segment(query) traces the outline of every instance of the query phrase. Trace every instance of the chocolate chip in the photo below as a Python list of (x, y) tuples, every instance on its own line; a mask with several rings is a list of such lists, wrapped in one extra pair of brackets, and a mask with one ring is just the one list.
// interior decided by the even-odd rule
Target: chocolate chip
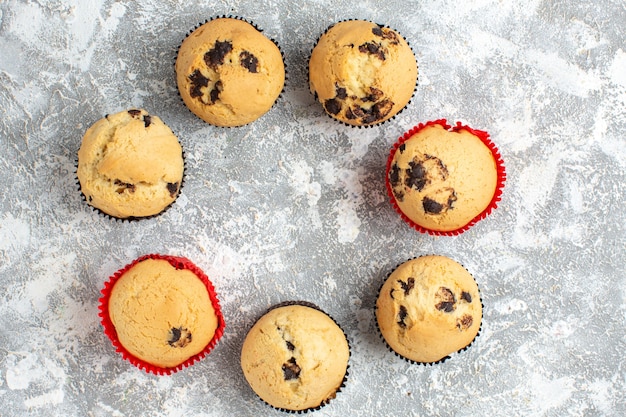
[(422, 162), (414, 160), (409, 163), (409, 167), (406, 171), (405, 184), (407, 187), (416, 189), (418, 191), (422, 191), (423, 189), (430, 181), (428, 177), (428, 173)]
[(359, 116), (364, 124), (371, 124), (380, 120), (384, 118), (391, 110), (393, 106), (393, 101), (386, 99), (375, 104), (368, 109), (362, 107), (354, 106), (353, 111), (355, 115)]
[(130, 193), (134, 193), (136, 191), (136, 187), (135, 184), (125, 183), (118, 179), (116, 179), (113, 184), (119, 187), (115, 191), (119, 194), (121, 194), (128, 190)]
[(404, 306), (400, 306), (399, 309), (398, 315), (398, 319), (397, 323), (400, 327), (404, 328), (408, 327), (405, 321), (408, 316), (408, 311), (406, 307)]
[(143, 118), (144, 124), (146, 128), (151, 124), (151, 116), (149, 115), (145, 115)]
[(427, 197), (424, 197), (422, 201), (423, 208), (426, 213), (435, 214), (440, 214), (444, 208), (443, 204), (438, 203), (438, 202)]
[[(436, 191), (435, 193), (430, 196), (423, 197), (422, 204), (425, 212), (432, 214), (440, 214), (445, 212), (453, 208), (453, 204), (457, 199), (457, 197), (454, 189), (450, 187), (446, 187)], [(437, 199), (433, 198), (433, 197), (437, 196)]]
[(241, 65), (245, 68), (250, 72), (253, 73), (257, 73), (258, 71), (257, 67), (258, 65), (258, 59), (251, 53), (247, 51), (242, 51), (239, 56)]
[(437, 292), (436, 295), (442, 299), (442, 300), (447, 301), (455, 302), (455, 297), (453, 291), (448, 288), (444, 287), (440, 287)]
[(473, 320), (472, 316), (468, 314), (464, 314), (459, 320), (458, 318), (456, 325), (459, 330), (465, 330), (472, 326), (473, 322)]
[(456, 300), (453, 292), (449, 289), (445, 287), (440, 287), (435, 295), (435, 297), (438, 302), (435, 306), (436, 309), (447, 313), (451, 312), (455, 310), (455, 306)]
[(409, 277), (406, 282), (399, 280), (397, 281), (400, 283), (401, 287), (405, 294), (405, 296), (410, 294), (411, 290), (415, 287), (415, 279), (411, 277)]
[(370, 109), (366, 109), (362, 107), (357, 106), (353, 106), (352, 111), (356, 116), (361, 118), (361, 122), (364, 124), (369, 124), (373, 123), (379, 119), (374, 110), (373, 105)]
[(463, 291), (461, 294), (461, 299), (469, 303), (473, 302), (472, 301), (472, 298), (470, 294), (470, 293)]
[(233, 49), (231, 41), (221, 41), (217, 40), (214, 47), (204, 54), (204, 59), (205, 63), (210, 67), (215, 69), (218, 66), (223, 64), (225, 56)]
[(282, 365), (282, 369), (284, 378), (287, 382), (289, 380), (298, 379), (301, 371), (301, 369), (297, 363), (296, 364), (296, 359), (293, 357), (286, 362)]
[(400, 173), (401, 171), (396, 162), (390, 167), (389, 177), (389, 181), (393, 192), (396, 199), (401, 202), (404, 198), (404, 191), (401, 185), (400, 180)]
[(406, 144), (404, 143), (400, 145), (398, 149), (401, 154), (405, 151), (406, 147)]
[(448, 209), (454, 208), (452, 206), (452, 204), (458, 199), (454, 190), (450, 188), (447, 189), (452, 191), (451, 192), (450, 195), (447, 201)]
[(402, 202), (404, 199), (405, 194), (404, 193), (401, 189), (393, 188), (392, 190), (396, 199), (400, 202)]
[(128, 110), (128, 112), (132, 117), (136, 117), (140, 115), (141, 113), (141, 111), (136, 109), (130, 109), (132, 110)]
[(440, 158), (425, 153), (426, 162), (430, 163), (431, 166), (433, 166), (433, 170), (436, 170), (436, 175), (443, 180), (447, 179), (448, 171), (446, 166)]
[(346, 118), (350, 120), (353, 120), (357, 118), (357, 117), (353, 112), (351, 108), (348, 108), (346, 111)]
[(393, 163), (390, 169), (389, 180), (392, 187), (395, 187), (400, 184), (400, 169), (397, 164), (398, 163)]
[(180, 339), (181, 334), (181, 330), (178, 328), (172, 328), (170, 331), (170, 338), (168, 341), (169, 344), (172, 344), (176, 342)]
[(379, 26), (375, 26), (377, 27), (372, 28), (372, 33), (377, 36), (382, 37), (383, 37), (383, 32), (381, 27)]
[(179, 185), (179, 183), (177, 182), (175, 183), (167, 183), (167, 189), (169, 192), (171, 198), (175, 197), (178, 191)]
[(390, 41), (390, 43), (395, 44), (399, 43), (399, 41), (396, 33), (392, 30), (379, 26), (372, 29), (372, 33), (377, 36), (381, 37)]
[(372, 87), (370, 87), (370, 94), (366, 96), (363, 100), (364, 101), (368, 101), (375, 102), (379, 100), (384, 97), (384, 93), (382, 90)]
[(172, 327), (169, 333), (168, 344), (172, 347), (176, 347), (183, 348), (192, 341), (192, 335), (190, 331), (186, 328), (182, 327)]
[(376, 43), (370, 42), (365, 42), (364, 44), (360, 45), (358, 49), (362, 53), (364, 53), (375, 56), (379, 59), (383, 61), (386, 59), (385, 56), (384, 51), (381, 45)]
[(373, 106), (374, 112), (376, 115), (378, 120), (382, 119), (388, 115), (391, 111), (394, 105), (394, 103), (390, 100), (388, 98), (377, 103)]
[(209, 79), (204, 76), (197, 68), (189, 77), (191, 83), (190, 94), (191, 98), (202, 97), (203, 94), (201, 90), (204, 87), (208, 87)]
[(211, 103), (215, 103), (219, 98), (219, 95), (223, 89), (223, 86), (221, 80), (219, 80), (214, 84), (214, 88), (211, 90), (210, 95)]
[[(352, 115), (356, 118), (363, 118), (367, 116), (366, 110), (357, 105), (353, 105), (349, 110)], [(348, 112), (347, 110), (346, 114)]]
[(294, 351), (295, 350), (295, 346), (291, 343), (292, 342), (286, 341), (286, 345), (288, 350), (290, 351)]
[(324, 104), (325, 109), (331, 114), (335, 115), (339, 113), (341, 111), (342, 105), (341, 107), (341, 102), (338, 100), (333, 98), (326, 101)]
[(347, 92), (346, 88), (340, 87), (337, 84), (336, 86), (336, 98), (341, 99), (343, 99), (342, 100), (347, 98)]
[(441, 302), (437, 304), (436, 307), (438, 310), (443, 311), (447, 313), (454, 311), (454, 303), (450, 302)]

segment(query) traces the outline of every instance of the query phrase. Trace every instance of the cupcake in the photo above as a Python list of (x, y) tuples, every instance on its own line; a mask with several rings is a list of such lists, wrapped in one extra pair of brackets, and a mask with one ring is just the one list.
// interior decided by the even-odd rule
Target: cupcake
[(77, 176), (81, 191), (88, 204), (103, 213), (112, 217), (122, 219), (133, 219), (151, 217), (161, 213), (176, 200), (183, 182), (184, 161), (182, 148), (176, 136), (160, 118), (140, 109), (133, 109), (106, 116), (91, 126), (85, 133), (78, 153)]
[(175, 65), (177, 83), (180, 95), (186, 106), (197, 116), (206, 122), (216, 126), (227, 127), (241, 126), (254, 121), (270, 110), (283, 90), (285, 79), (285, 70), (282, 54), (276, 43), (268, 38), (250, 23), (237, 18), (222, 17), (208, 21), (195, 29), (187, 36), (180, 46)]
[(404, 134), (393, 147), (387, 161), (386, 183), (392, 205), (405, 221), (418, 231), (438, 235), (455, 235), (463, 232), (490, 213), (496, 207), (501, 195), (506, 175), (502, 160), (497, 149), (489, 139), (487, 132), (472, 129), (459, 123), (452, 128), (445, 120), (438, 120), (416, 126)]
[(328, 115), (346, 124), (354, 126), (369, 126), (379, 124), (391, 118), (401, 111), (409, 102), (413, 95), (417, 84), (418, 68), (414, 54), (405, 39), (394, 30), (371, 22), (359, 20), (350, 20), (337, 23), (329, 28), (319, 39), (312, 52), (309, 63), (309, 77), (310, 89), (322, 105)]
[(123, 357), (137, 367), (151, 373), (162, 375), (176, 372), (204, 357), (211, 351), (223, 334), (225, 325), (217, 297), (212, 284), (204, 273), (187, 258), (152, 254), (140, 257), (114, 274), (106, 283), (99, 301), (100, 318), (106, 334)]
[(381, 334), (390, 349), (398, 355), (412, 362), (421, 363), (433, 363), (442, 362), (455, 352), (463, 350), (471, 344), (480, 330), (482, 315), (482, 304), (477, 284), (468, 271), (461, 265), (447, 257), (431, 255), (412, 259), (398, 266), (388, 277), (381, 288), (376, 303), (376, 313), (377, 323)]
[(313, 304), (300, 302), (286, 302), (273, 307), (260, 318), (249, 331), (243, 343), (241, 354), (241, 366), (245, 377), (253, 391), (265, 402), (273, 407), (284, 411), (299, 412), (319, 409), (336, 396), (346, 380), (350, 349), (346, 336), (336, 322)]

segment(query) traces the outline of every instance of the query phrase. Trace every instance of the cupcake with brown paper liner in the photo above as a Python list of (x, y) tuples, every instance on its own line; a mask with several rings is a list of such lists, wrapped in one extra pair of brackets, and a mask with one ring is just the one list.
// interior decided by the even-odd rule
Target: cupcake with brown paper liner
[(234, 127), (246, 125), (258, 119), (272, 108), (284, 90), (286, 75), (283, 55), (276, 41), (265, 36), (259, 28), (251, 22), (243, 18), (235, 16), (219, 16), (206, 21), (190, 31), (179, 47), (175, 63), (176, 78), (179, 94), (186, 107), (199, 118), (210, 124), (221, 127)]
[(157, 116), (150, 114), (145, 109), (131, 109), (106, 116), (96, 122), (85, 131), (77, 157), (76, 176), (81, 193), (85, 201), (100, 214), (114, 219), (133, 220), (152, 218), (165, 212), (176, 200), (182, 188), (184, 180), (184, 155), (182, 147), (173, 131)]
[(477, 283), (470, 273), (460, 264), (448, 257), (437, 255), (426, 255), (403, 262), (391, 272), (381, 287), (376, 303), (376, 317), (379, 333), (391, 352), (411, 363), (426, 364), (432, 365), (446, 361), (452, 354), (466, 350), (479, 334), (481, 327), (483, 306)]
[(392, 147), (386, 166), (386, 187), (393, 207), (409, 225), (420, 232), (435, 235), (457, 235), (464, 232), (491, 213), (500, 201), (506, 177), (504, 164), (497, 148), (490, 139), (487, 132), (471, 128), (459, 122), (452, 126), (444, 119), (419, 124), (405, 133)]
[(251, 388), (263, 402), (276, 409), (292, 413), (300, 413), (318, 410), (330, 402), (344, 386), (348, 375), (350, 348), (346, 335), (339, 325), (328, 315), (313, 303), (302, 301), (287, 301), (271, 307), (256, 321), (247, 334), (242, 346), (241, 357), (241, 365), (244, 376)]
[(185, 257), (155, 254), (149, 254), (136, 259), (112, 275), (105, 284), (99, 303), (99, 314), (105, 333), (122, 357), (136, 367), (157, 375), (172, 374), (202, 359), (210, 353), (224, 333), (225, 323), (213, 284), (202, 270)]
[(418, 65), (414, 54), (406, 39), (390, 27), (363, 20), (344, 20), (330, 26), (318, 39), (312, 51), (309, 61), (309, 88), (329, 116), (349, 126), (358, 127), (368, 127), (381, 124), (391, 119), (408, 106), (416, 90), (418, 79)]

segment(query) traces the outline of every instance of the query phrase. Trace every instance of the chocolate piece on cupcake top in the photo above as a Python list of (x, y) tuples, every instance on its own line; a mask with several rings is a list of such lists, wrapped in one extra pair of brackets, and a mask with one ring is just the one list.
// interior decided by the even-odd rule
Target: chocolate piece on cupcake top
[(183, 41), (178, 52), (175, 66), (178, 88), (183, 102), (193, 113), (205, 121), (216, 126), (229, 127), (245, 125), (259, 118), (271, 108), (283, 90), (285, 78), (285, 70), (281, 52), (276, 44), (265, 36), (250, 23), (236, 18), (216, 18), (198, 27)]
[(409, 360), (422, 363), (432, 363), (444, 359), (449, 355), (470, 345), (477, 335), (480, 328), (482, 316), (482, 305), (477, 284), (469, 272), (458, 263), (447, 257), (431, 255), (421, 257), (405, 262), (393, 271), (382, 286), (376, 304), (376, 317), (381, 334), (392, 351)]
[(81, 190), (88, 204), (108, 215), (121, 219), (148, 217), (159, 214), (174, 202), (182, 185), (184, 165), (182, 148), (176, 136), (159, 117), (151, 115), (144, 109), (132, 109), (107, 116), (98, 121), (85, 132), (78, 154), (77, 175)]
[(330, 116), (349, 125), (360, 126), (368, 126), (381, 123), (393, 117), (408, 104), (416, 88), (418, 72), (417, 62), (411, 49), (403, 37), (393, 30), (370, 22), (358, 20), (351, 20), (337, 23), (328, 29), (320, 38), (312, 52), (309, 63), (309, 77), (310, 89)]
[(408, 132), (391, 152), (388, 165), (387, 182), (393, 201), (398, 209), (412, 225), (436, 232), (451, 232), (462, 229), (490, 208), (498, 187), (503, 185), (499, 176), (496, 158), (490, 148), (477, 135), (478, 131), (462, 127), (450, 130), (444, 122), (433, 122)]
[(346, 377), (350, 350), (344, 332), (331, 318), (321, 311), (308, 305), (293, 304), (279, 306), (270, 310), (255, 323), (248, 333), (243, 343), (241, 355), (241, 364), (244, 375), (250, 386), (261, 399), (275, 408), (294, 411), (312, 409), (323, 406), (334, 397), (341, 387)]

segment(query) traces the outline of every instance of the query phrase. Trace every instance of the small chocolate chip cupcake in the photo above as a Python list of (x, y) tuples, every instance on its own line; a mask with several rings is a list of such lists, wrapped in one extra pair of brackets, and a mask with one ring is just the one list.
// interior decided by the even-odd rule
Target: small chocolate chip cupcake
[(415, 56), (405, 39), (394, 30), (371, 22), (359, 20), (350, 20), (337, 23), (326, 30), (313, 49), (309, 63), (309, 79), (310, 89), (322, 105), (328, 115), (346, 124), (353, 126), (370, 126), (379, 124), (393, 117), (406, 107), (413, 95), (417, 85), (418, 67)]
[(335, 321), (314, 305), (306, 302), (286, 302), (273, 307), (260, 318), (249, 331), (244, 341), (241, 353), (241, 366), (245, 377), (252, 389), (263, 401), (273, 407), (284, 411), (299, 412), (319, 409), (333, 399), (343, 386), (346, 380), (350, 348), (345, 334)]
[(147, 372), (161, 375), (176, 372), (204, 357), (212, 350), (223, 334), (225, 326), (218, 299), (213, 286), (206, 275), (187, 258), (152, 254), (140, 257), (112, 275), (106, 283), (99, 301), (99, 314), (105, 333), (126, 360)]
[(381, 334), (390, 349), (398, 355), (412, 362), (427, 364), (442, 362), (448, 358), (450, 354), (463, 350), (471, 344), (479, 333), (482, 317), (482, 304), (477, 284), (469, 272), (461, 265), (449, 258), (443, 256), (429, 255), (410, 260), (397, 267), (389, 276), (381, 288), (376, 304), (376, 313), (377, 323)]
[(254, 121), (270, 110), (283, 91), (285, 79), (285, 70), (282, 54), (277, 44), (268, 38), (253, 25), (239, 18), (221, 17), (210, 20), (193, 30), (180, 45), (175, 65), (177, 83), (180, 95), (185, 104), (196, 116), (213, 125), (223, 127), (241, 126)]
[(500, 200), (506, 176), (503, 162), (495, 145), (490, 141), (487, 132), (473, 129), (460, 123), (452, 127), (443, 119), (418, 125), (403, 135), (392, 148), (387, 162), (386, 185), (393, 207), (409, 225), (421, 232), (437, 235), (456, 235), (464, 232), (495, 209)]
[(106, 116), (91, 126), (85, 133), (78, 153), (77, 176), (81, 191), (87, 203), (104, 214), (117, 219), (135, 219), (153, 217), (165, 211), (176, 199), (182, 186), (184, 169), (184, 160), (182, 148), (176, 136), (160, 118), (141, 109), (133, 109)]

